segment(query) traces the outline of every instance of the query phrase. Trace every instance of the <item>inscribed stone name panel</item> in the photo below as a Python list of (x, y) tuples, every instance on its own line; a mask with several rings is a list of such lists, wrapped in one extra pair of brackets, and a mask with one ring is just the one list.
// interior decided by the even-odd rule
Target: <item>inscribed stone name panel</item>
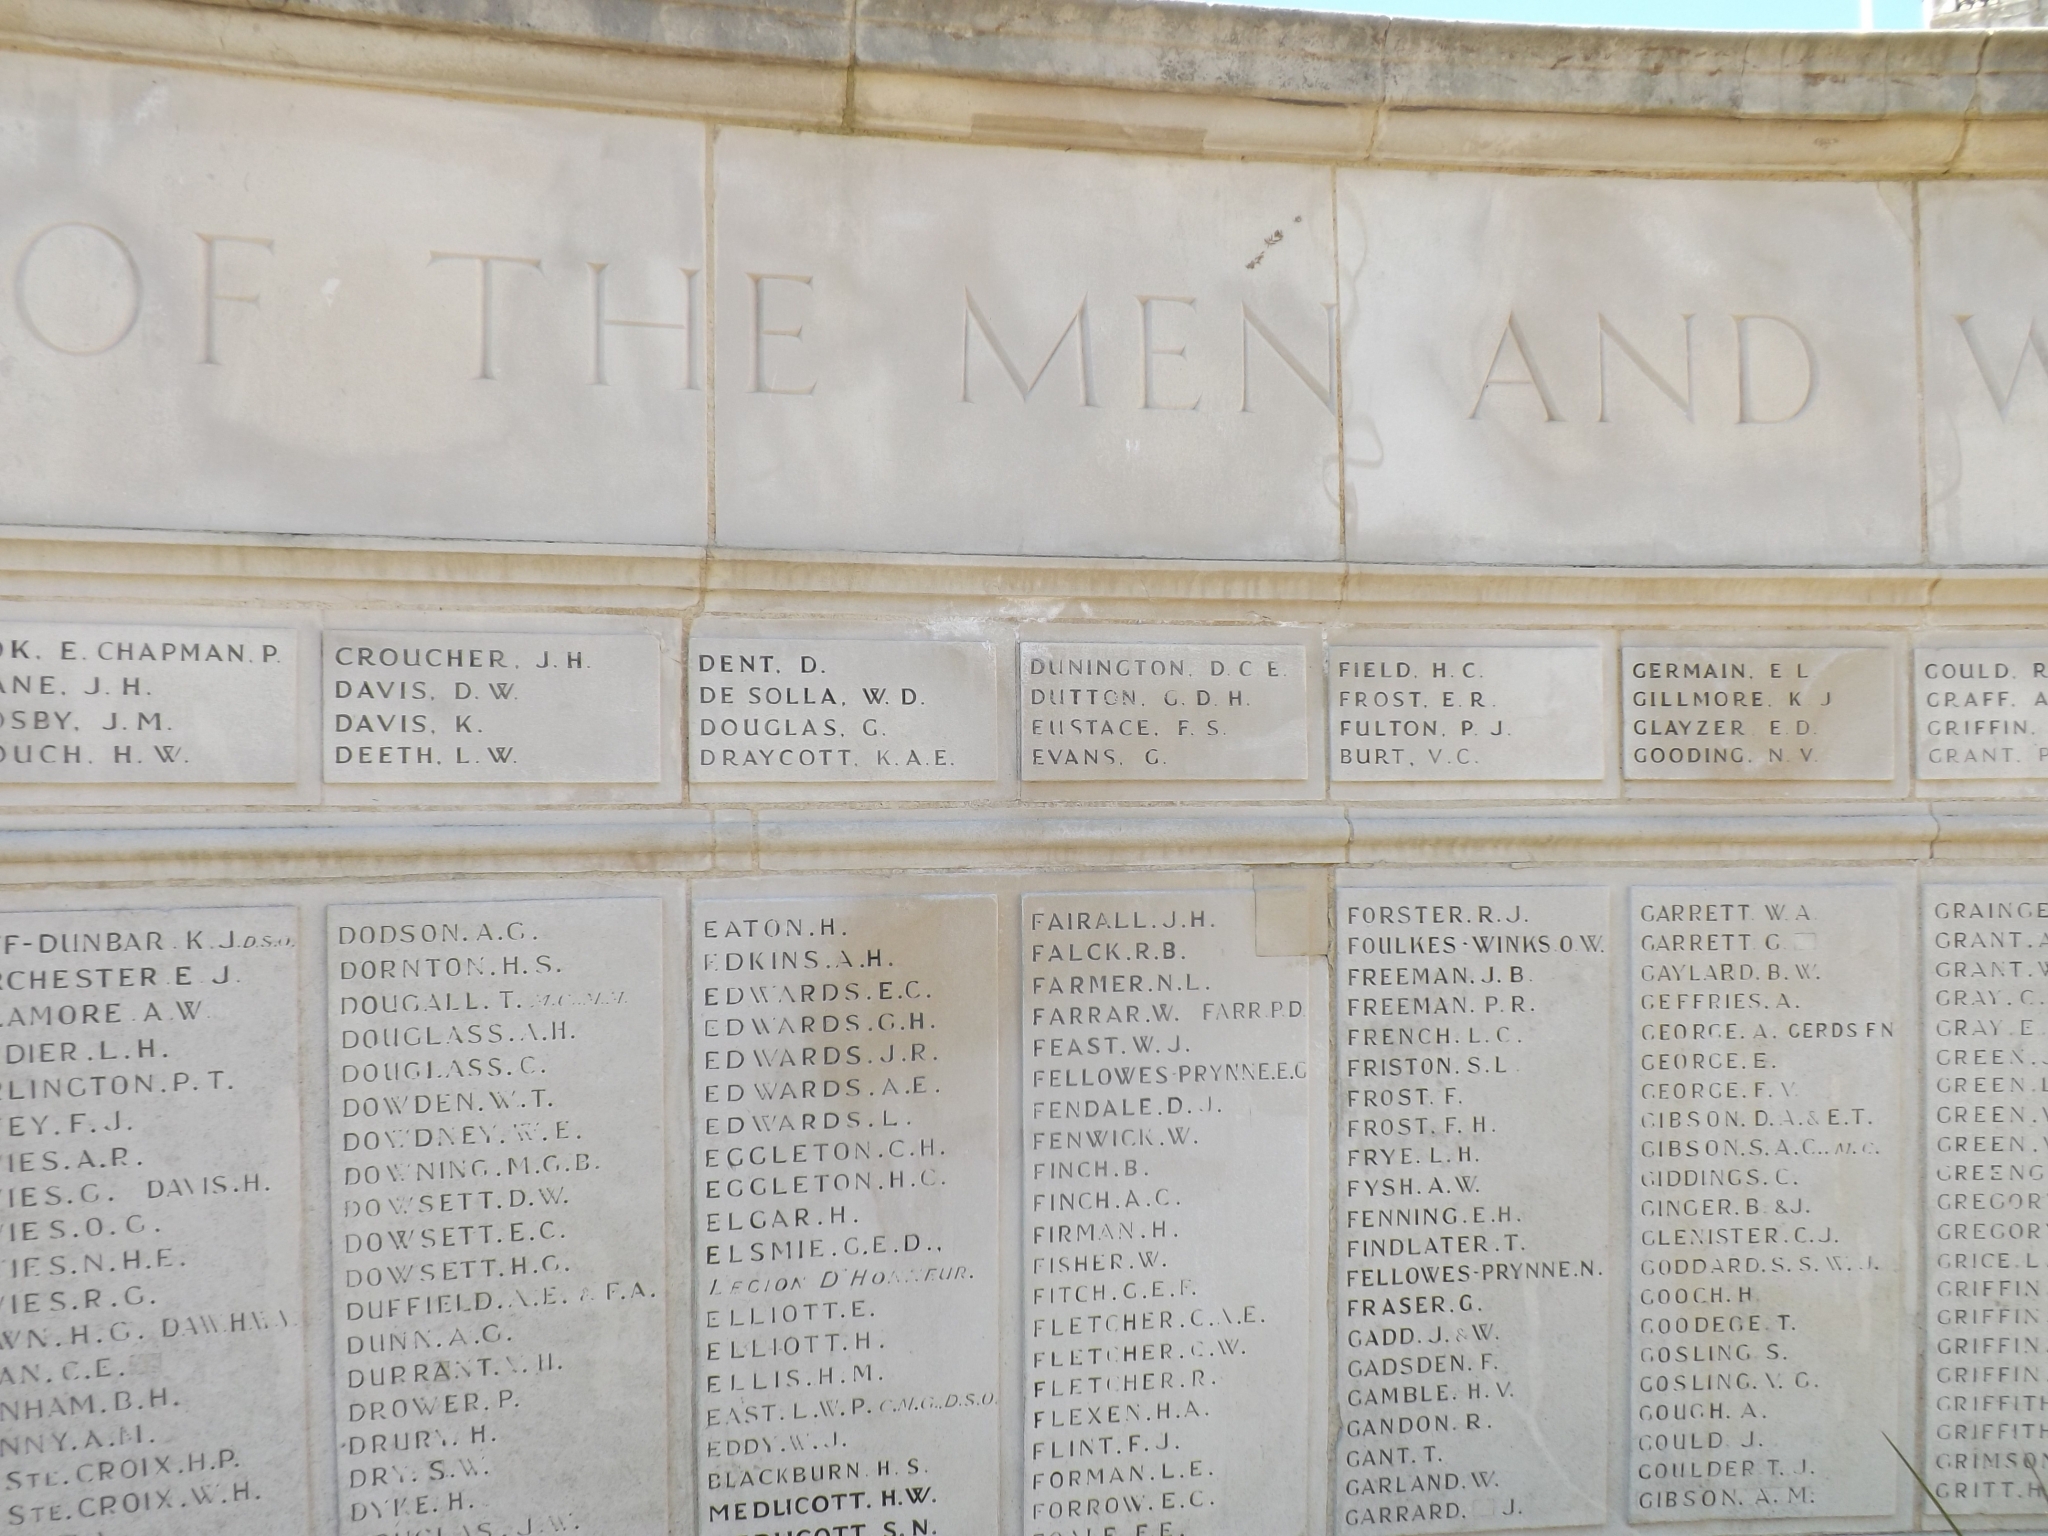
[(1485, 782), (1598, 784), (1607, 778), (1614, 727), (1606, 683), (1608, 652), (1600, 643), (1557, 637), (1555, 643), (1516, 645), (1367, 644), (1330, 646), (1325, 669), (1329, 700), (1330, 775), (1333, 783)]
[(1026, 1536), (1142, 1526), (1216, 1536), (1252, 1527), (1298, 1532), (1310, 1526), (1313, 1402), (1328, 1390), (1311, 1349), (1320, 1336), (1321, 1211), (1312, 1211), (1310, 1158), (1325, 1156), (1311, 1097), (1323, 1077), (1310, 1058), (1324, 1050), (1319, 962), (1257, 954), (1253, 892), (1210, 890), (1025, 895), (1022, 905), (1026, 1356), (1024, 1476)]
[(1911, 213), (1906, 189), (1864, 184), (1658, 181), (1346, 170), (1338, 173), (1345, 369), (1347, 550), (1357, 560), (1675, 564), (1881, 564), (1919, 559)]
[(1335, 474), (1334, 288), (1328, 174), (1318, 169), (734, 129), (717, 137), (719, 404), (719, 539), (743, 547), (1238, 559), (1334, 559), (1341, 545)]
[(1883, 1519), (1899, 1512), (1900, 1468), (1884, 1436), (1905, 1444), (1900, 1325), (1910, 1298), (1904, 1198), (1912, 1138), (1901, 1087), (1911, 1077), (1910, 1000), (1903, 985), (1899, 895), (1890, 885), (1746, 886), (1704, 884), (1641, 886), (1631, 889), (1631, 1263), (1629, 1519), (1638, 1522), (1756, 1519)]
[(988, 896), (718, 897), (693, 903), (692, 1019), (697, 1301), (697, 1481), (702, 1531), (865, 1526), (879, 1531), (993, 1532), (999, 1528), (1000, 1202), (996, 900)]
[(1930, 553), (1936, 561), (1962, 563), (2037, 563), (2048, 558), (2048, 533), (2040, 527), (2038, 487), (2048, 462), (2041, 431), (2048, 422), (2048, 353), (2041, 276), (2048, 249), (2048, 194), (2035, 184), (1988, 182), (1956, 185), (1928, 184), (1919, 189), (1922, 262), (1927, 478)]
[(662, 905), (652, 897), (576, 900), (432, 902), (328, 907), (328, 993), (335, 1410), (341, 1532), (375, 1533), (420, 1520), (519, 1530), (598, 1529), (649, 1536), (667, 1528), (668, 1445), (664, 1249)]
[(1622, 747), (1624, 776), (1635, 781), (1892, 781), (1897, 771), (1896, 657), (1890, 648), (1848, 647), (1624, 644), (1622, 651)]
[(1311, 775), (1307, 650), (1300, 644), (1239, 645), (1089, 641), (1024, 641), (1019, 647), (1020, 777), (1027, 783), (1208, 782), (1298, 786)]
[(987, 784), (999, 778), (996, 655), (992, 643), (967, 639), (811, 637), (709, 631), (698, 625), (690, 634), (688, 766), (692, 783), (747, 785)]
[(2048, 1251), (2042, 1184), (2048, 1168), (2048, 1075), (2044, 1075), (2048, 962), (2048, 890), (2037, 884), (1930, 885), (1922, 890), (1926, 1139), (1927, 1323), (1923, 1452), (1933, 1493), (1954, 1513), (2038, 1517), (2043, 1507), (2043, 1410), (2040, 1359), (2048, 1350), (2041, 1298)]
[(1912, 653), (1914, 768), (1919, 780), (1937, 782), (1946, 794), (1971, 785), (1995, 785), (2048, 778), (2048, 646), (2004, 643), (1972, 645), (1943, 638)]
[(517, 630), (329, 630), (323, 635), (322, 766), (327, 782), (345, 784), (658, 784), (663, 776), (663, 690), (661, 644), (655, 634)]
[(1610, 895), (1607, 887), (1447, 885), (1423, 888), (1339, 887), (1339, 986), (1340, 1526), (1469, 1532), (1603, 1523), (1607, 1504), (1610, 1247)]
[(23, 127), (0, 151), (0, 256), (18, 299), (0, 320), (12, 371), (0, 429), (19, 449), (8, 462), (9, 518), (25, 523), (598, 542), (701, 543), (704, 531), (701, 191), (704, 131), (693, 123), (362, 92), (14, 54), (0, 61), (0, 85)]
[(308, 1513), (297, 1002), (297, 913), (290, 908), (181, 908), (0, 915), (0, 1021), (6, 1042), (6, 1270), (7, 1416), (0, 1521), (17, 1528), (89, 1529), (115, 1536), (193, 1529), (248, 1536), (303, 1529)]
[(0, 624), (0, 783), (65, 785), (290, 784), (298, 778), (298, 633), (294, 628), (8, 621)]

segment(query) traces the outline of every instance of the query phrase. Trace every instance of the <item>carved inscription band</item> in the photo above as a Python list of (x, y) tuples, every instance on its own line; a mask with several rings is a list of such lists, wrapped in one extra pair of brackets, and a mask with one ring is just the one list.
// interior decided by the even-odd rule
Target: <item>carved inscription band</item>
[(1422, 869), (1401, 878), (1340, 875), (1328, 951), (1308, 910), (1234, 877), (881, 892), (790, 881), (539, 899), (347, 892), (322, 905), (158, 905), (9, 914), (0, 924), (8, 1182), (0, 1443), (12, 1520), (115, 1531), (325, 1529), (432, 1528), (664, 1530), (685, 1509), (706, 1534), (854, 1525), (878, 1531), (1233, 1531), (1280, 1510), (1287, 1526), (1453, 1532), (1699, 1521), (1904, 1519), (1914, 1496), (1884, 1437), (1908, 1449), (1954, 1511), (2027, 1514), (2036, 1502), (2029, 1359), (2041, 1352), (2037, 1022), (2048, 888), (2012, 880), (1597, 871), (1537, 881)]
[(1996, 637), (1874, 632), (1822, 644), (1767, 644), (1739, 633), (1494, 632), (1482, 643), (1434, 644), (1425, 630), (1363, 638), (1345, 630), (1207, 628), (1164, 643), (1109, 629), (1093, 640), (1041, 639), (1033, 629), (983, 624), (978, 639), (947, 638), (921, 626), (800, 634), (706, 622), (682, 640), (655, 621), (596, 627), (557, 620), (480, 628), (369, 628), (281, 613), (269, 627), (9, 619), (0, 625), (0, 788), (40, 786), (170, 801), (205, 789), (270, 786), (290, 799), (509, 796), (677, 803), (686, 796), (926, 796), (1029, 800), (1190, 792), (1246, 799), (1448, 792), (1598, 798), (1669, 795), (1682, 785), (1807, 784), (1860, 795), (2012, 792), (2048, 777), (2048, 650), (2034, 630)]

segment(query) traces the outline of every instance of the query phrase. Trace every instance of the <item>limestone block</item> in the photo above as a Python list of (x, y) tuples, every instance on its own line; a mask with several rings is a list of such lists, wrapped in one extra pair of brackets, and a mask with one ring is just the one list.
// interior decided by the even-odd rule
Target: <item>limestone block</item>
[(134, 622), (50, 623), (10, 620), (0, 625), (0, 782), (12, 784), (157, 786), (290, 785), (298, 779), (299, 634), (293, 628)]
[[(1317, 961), (1258, 955), (1252, 891), (1122, 891), (1024, 895), (1022, 903), (1027, 1399), (1024, 1531), (1035, 1536), (1071, 1531), (1094, 1486), (1126, 1488), (1130, 1509), (1215, 1534), (1263, 1521), (1291, 1531), (1308, 1527), (1323, 1457), (1311, 1434), (1321, 1371), (1303, 1367), (1318, 1336), (1323, 1217), (1310, 1200), (1323, 1144), (1312, 1099), (1326, 1080), (1317, 1056), (1327, 1010)], [(1082, 1434), (1095, 1418), (1126, 1411), (1125, 1372), (1156, 1363), (1155, 1391), (1140, 1390), (1134, 1425), (1150, 1486), (1130, 1478), (1126, 1435)]]
[(1312, 781), (1309, 655), (1300, 643), (1232, 644), (1202, 642), (1025, 638), (1019, 645), (1021, 778), (1038, 793), (1042, 786), (1127, 786), (1180, 784), (1234, 788), (1241, 797), (1303, 791)]
[[(1601, 1524), (1606, 1510), (1611, 1256), (1608, 1215), (1612, 1185), (1609, 989), (1611, 898), (1606, 886), (1486, 886), (1460, 882), (1416, 887), (1341, 884), (1338, 893), (1341, 957), (1338, 1099), (1344, 1338), (1340, 1367), (1344, 1479), (1341, 1525), (1423, 1524), (1444, 1532)], [(1409, 1430), (1419, 1411), (1428, 1427), (1429, 1466), (1415, 1465)]]
[(392, 1519), (459, 1513), (466, 1520), (662, 1531), (668, 1515), (667, 1316), (664, 1246), (663, 968), (660, 902), (649, 897), (337, 904), (327, 907), (328, 1103), (339, 1531), (382, 1531)]
[(2048, 1116), (2048, 1088), (2032, 1058), (2041, 1024), (2028, 980), (2040, 974), (2048, 896), (2038, 884), (2008, 879), (1990, 883), (1931, 883), (1923, 887), (1922, 1058), (1926, 1089), (1924, 1130), (1931, 1174), (1926, 1186), (1924, 1281), (1929, 1299), (1924, 1345), (1938, 1388), (1923, 1399), (1924, 1442), (1947, 1450), (1929, 1478), (1938, 1496), (1956, 1514), (2033, 1516), (2040, 1498), (2031, 1464), (2009, 1458), (2015, 1443), (2033, 1434), (2025, 1396), (2008, 1385), (2043, 1348), (2036, 1274), (2048, 1256), (2036, 1210), (2036, 1144), (2023, 1128)]
[(975, 786), (987, 791), (1001, 775), (997, 649), (987, 640), (819, 633), (805, 636), (700, 624), (691, 635), (688, 769), (692, 784), (745, 786), (773, 793), (777, 786), (838, 786), (843, 794), (874, 786)]
[[(1778, 1517), (1793, 1508), (1816, 1518), (1892, 1517), (1900, 1510), (1902, 1473), (1884, 1436), (1903, 1443), (1903, 1366), (1909, 1136), (1905, 1114), (1911, 1076), (1898, 893), (1882, 884), (1748, 886), (1703, 882), (1631, 888), (1633, 1096), (1653, 1125), (1631, 1131), (1631, 1342), (1658, 1353), (1631, 1361), (1630, 1423), (1679, 1425), (1670, 1438), (1630, 1436), (1629, 1517), (1633, 1523)], [(1691, 1351), (1725, 1343), (1728, 1366)]]
[(1520, 640), (1522, 644), (1426, 645), (1416, 637), (1390, 637), (1386, 644), (1331, 645), (1328, 656), (1330, 776), (1333, 783), (1565, 783), (1598, 785), (1608, 777), (1612, 732), (1607, 649), (1594, 638), (1515, 636), (1496, 632), (1488, 641)]
[[(698, 1078), (694, 1116), (698, 1528), (709, 1534), (793, 1498), (830, 1500), (804, 1511), (934, 1521), (942, 1528), (994, 1530), (1000, 1522), (1002, 1306), (999, 1131), (996, 901), (985, 896), (759, 897), (718, 894), (694, 902), (691, 1045)], [(836, 1470), (816, 1487), (821, 1454)]]
[(1910, 201), (1903, 191), (1866, 185), (1663, 181), (1367, 171), (1338, 172), (1345, 370), (1347, 547), (1353, 560), (1654, 565), (1883, 564), (1919, 557)]
[(718, 136), (719, 541), (737, 547), (1325, 560), (1340, 552), (1335, 479), (1334, 304), (1327, 176), (1314, 170), (735, 130)]
[(1841, 780), (1891, 781), (1895, 776), (1897, 727), (1895, 661), (1890, 648), (1623, 644), (1623, 773), (1632, 780), (1760, 781)]
[(0, 83), (23, 129), (0, 146), (0, 256), (17, 295), (0, 322), (12, 374), (0, 417), (12, 521), (42, 524), (599, 543), (694, 544), (704, 541), (701, 189), (705, 133), (697, 124), (465, 103), (7, 53)]
[(516, 629), (326, 629), (323, 635), (323, 772), (328, 784), (429, 785), (484, 785), (659, 784), (674, 750), (664, 750), (662, 646), (655, 634), (531, 627)]
[(2048, 457), (2039, 440), (2048, 420), (2048, 342), (2040, 328), (2039, 274), (2048, 252), (2048, 194), (2031, 182), (1931, 185), (1921, 192), (1923, 324), (1930, 554), (1939, 561), (1971, 564), (2037, 562), (2048, 557), (2048, 536), (2040, 528), (2038, 485)]
[(0, 917), (0, 948), (9, 960), (0, 1017), (4, 1025), (8, 1196), (5, 1204), (8, 1520), (23, 1526), (90, 1520), (95, 1529), (134, 1536), (186, 1521), (233, 1536), (303, 1528), (308, 1499), (306, 1294), (303, 1277), (297, 913), (288, 907), (192, 906), (8, 913)]
[(1967, 787), (2025, 786), (2048, 776), (2048, 649), (2027, 644), (2028, 635), (1992, 638), (1985, 644), (1957, 643), (1968, 637), (1942, 637), (1914, 651), (1912, 681), (1915, 771), (1921, 781), (1949, 793)]

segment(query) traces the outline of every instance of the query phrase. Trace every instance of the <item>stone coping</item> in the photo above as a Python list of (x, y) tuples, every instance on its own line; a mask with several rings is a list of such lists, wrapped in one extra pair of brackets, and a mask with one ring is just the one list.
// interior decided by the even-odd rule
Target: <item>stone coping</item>
[(251, 10), (335, 17), (622, 49), (1025, 82), (1365, 105), (1688, 113), (1793, 118), (2034, 115), (2044, 110), (2048, 39), (2023, 31), (1980, 33), (1740, 33), (1468, 23), (1147, 0), (603, 0), (202, 0)]
[(1455, 23), (1128, 0), (414, 0), (0, 0), (0, 45), (433, 92), (846, 131), (1157, 152), (1443, 167), (1697, 175), (1912, 176), (2048, 174), (2048, 32), (1980, 30), (1864, 34), (1714, 33)]

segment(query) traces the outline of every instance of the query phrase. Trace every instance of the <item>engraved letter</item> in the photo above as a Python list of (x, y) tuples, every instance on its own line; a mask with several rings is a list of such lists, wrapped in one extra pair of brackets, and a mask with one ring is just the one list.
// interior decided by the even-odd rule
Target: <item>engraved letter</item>
[[(1810, 404), (1817, 386), (1817, 357), (1809, 340), (1789, 321), (1773, 315), (1754, 314), (1733, 316), (1737, 339), (1738, 365), (1738, 424), (1778, 424), (1796, 419)], [(1806, 373), (1804, 392), (1798, 404), (1788, 413), (1773, 418), (1756, 415), (1756, 402), (1753, 394), (1750, 327), (1756, 322), (1767, 322), (1784, 328), (1798, 343), (1804, 354)]]
[(1069, 337), (1078, 336), (1077, 353), (1081, 398), (1080, 403), (1087, 408), (1099, 405), (1095, 391), (1090, 327), (1085, 296), (1028, 382), (1003, 345), (970, 290), (965, 290), (965, 312), (963, 318), (962, 403), (971, 403), (969, 367), (971, 334), (977, 327), (1022, 399), (1027, 402)]
[(768, 383), (764, 353), (766, 339), (783, 338), (801, 341), (804, 326), (771, 327), (766, 324), (766, 283), (777, 281), (800, 284), (809, 287), (812, 283), (811, 276), (767, 273), (748, 273), (753, 289), (753, 365), (750, 392), (805, 396), (813, 394), (816, 388), (816, 380), (798, 389)]
[[(1542, 407), (1546, 424), (1564, 420), (1548, 387), (1543, 379), (1514, 315), (1510, 312), (1468, 419), (1475, 420), (1480, 417), (1488, 390), (1494, 387), (1532, 387)], [(1525, 372), (1523, 378), (1498, 374), (1506, 349), (1512, 341)]]
[(1280, 360), (1305, 384), (1326, 409), (1335, 414), (1335, 395), (1337, 332), (1335, 304), (1326, 304), (1326, 357), (1325, 382), (1319, 382), (1304, 365), (1278, 338), (1269, 326), (1246, 305), (1242, 305), (1242, 359), (1241, 412), (1252, 411), (1249, 397), (1250, 359), (1249, 340), (1255, 330)]
[(692, 390), (698, 388), (696, 361), (696, 281), (699, 269), (678, 268), (684, 277), (685, 319), (674, 322), (640, 319), (612, 318), (607, 313), (607, 286), (608, 262), (588, 262), (592, 276), (593, 328), (593, 385), (607, 385), (606, 328), (666, 329), (683, 332), (682, 381), (677, 387)]
[(217, 245), (223, 242), (253, 246), (274, 253), (274, 242), (268, 238), (198, 233), (203, 246), (202, 329), (203, 335), (201, 365), (218, 365), (216, 312), (218, 304), (224, 302), (242, 303), (255, 307), (260, 305), (260, 296), (253, 293), (221, 293), (217, 285)]
[[(14, 273), (14, 289), (17, 312), (24, 325), (35, 338), (53, 350), (73, 356), (91, 356), (107, 352), (122, 342), (131, 332), (139, 316), (142, 299), (142, 283), (138, 266), (131, 252), (119, 238), (100, 226), (73, 222), (47, 226), (27, 242)], [(53, 338), (31, 314), (29, 300), (29, 268), (32, 260), (47, 238), (71, 229), (101, 238), (114, 248), (127, 272), (129, 291), (125, 314), (117, 324), (110, 325), (106, 339), (96, 344), (70, 345)]]
[(1685, 388), (1682, 394), (1650, 364), (1640, 351), (1634, 346), (1601, 314), (1596, 313), (1599, 387), (1599, 422), (1609, 422), (1607, 342), (1611, 340), (1651, 383), (1682, 410), (1689, 423), (1695, 420), (1693, 405), (1693, 361), (1692, 314), (1682, 315), (1685, 332)]
[(2048, 346), (2031, 320), (2010, 379), (2001, 391), (1992, 367), (1971, 327), (1974, 315), (1960, 314), (1954, 317), (2002, 420), (2009, 420), (2009, 412), (2029, 351), (2041, 363), (2044, 372), (2048, 372)]
[(542, 271), (541, 259), (491, 254), (430, 251), (430, 265), (450, 260), (471, 260), (478, 263), (479, 281), (479, 370), (475, 377), (480, 380), (496, 379), (494, 344), (494, 264), (505, 263), (526, 266), (538, 272)]
[(1140, 295), (1137, 300), (1141, 305), (1143, 361), (1143, 409), (1197, 410), (1201, 396), (1186, 404), (1170, 404), (1159, 401), (1155, 395), (1154, 360), (1160, 356), (1180, 357), (1185, 361), (1186, 345), (1162, 349), (1155, 345), (1153, 306), (1158, 303), (1179, 303), (1194, 308), (1197, 301), (1191, 297), (1149, 296)]

